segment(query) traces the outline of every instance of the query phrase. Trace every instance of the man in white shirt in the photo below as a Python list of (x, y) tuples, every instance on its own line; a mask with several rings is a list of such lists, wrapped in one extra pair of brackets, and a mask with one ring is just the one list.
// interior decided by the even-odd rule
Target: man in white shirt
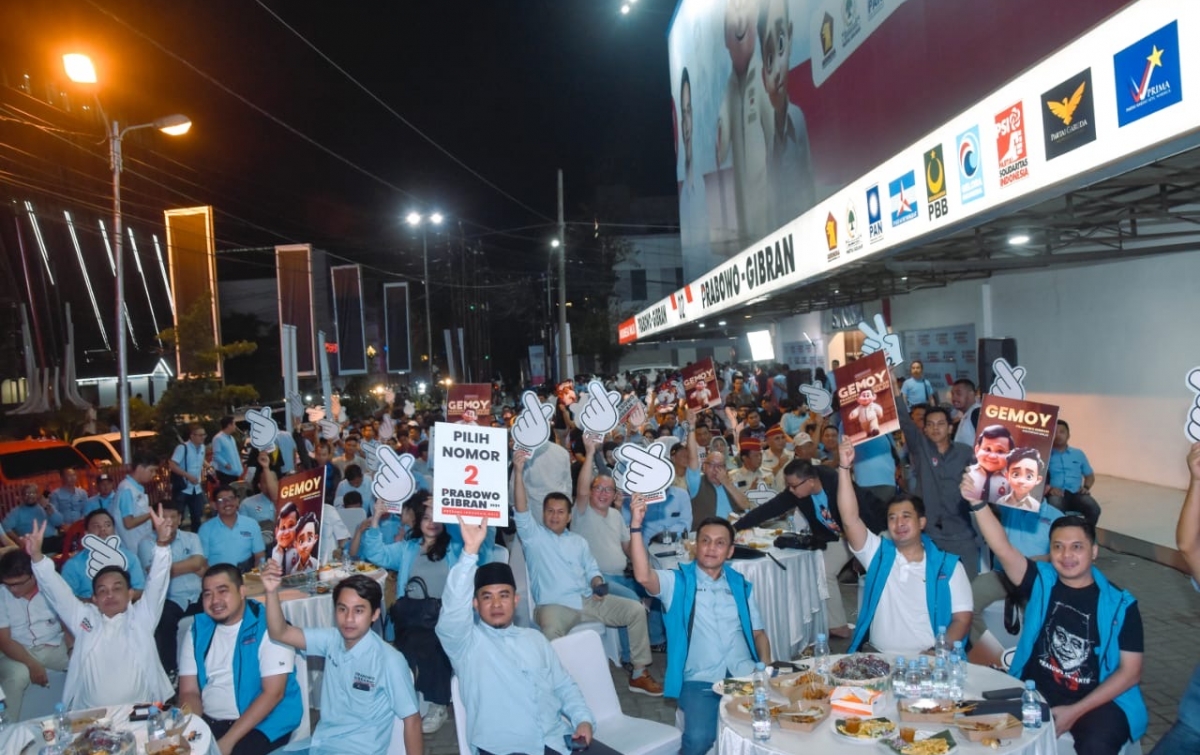
[(0, 686), (6, 694), (7, 714), (10, 721), (21, 721), (24, 694), (31, 683), (46, 687), (49, 683), (47, 669), (66, 671), (68, 664), (68, 650), (61, 623), (46, 600), (44, 593), (38, 591), (29, 555), (21, 550), (10, 550), (0, 557), (0, 581), (4, 586), (0, 591)]
[[(281, 747), (302, 720), (301, 693), (295, 673), (295, 652), (291, 647), (269, 640), (262, 603), (246, 600), (242, 577), (237, 568), (229, 564), (219, 564), (207, 569), (203, 576), (201, 598), (203, 614), (198, 615), (179, 651), (179, 699), (208, 723), (221, 752), (233, 755), (263, 755)], [(197, 662), (198, 653), (203, 659), (203, 668)]]
[(25, 547), (32, 560), (34, 573), (51, 606), (77, 641), (68, 668), (63, 701), (70, 710), (170, 699), (174, 691), (158, 657), (154, 636), (166, 595), (170, 576), (172, 527), (162, 515), (161, 506), (158, 512), (150, 511), (158, 546), (154, 551), (144, 594), (140, 600), (131, 604), (128, 572), (117, 566), (104, 566), (93, 577), (94, 602), (79, 601), (42, 552), (46, 524), (38, 524), (25, 539)]
[(947, 641), (965, 640), (969, 632), (973, 606), (971, 588), (967, 575), (957, 556), (939, 549), (923, 532), (926, 522), (923, 502), (917, 497), (898, 496), (887, 504), (887, 522), (891, 540), (886, 540), (871, 532), (862, 521), (851, 477), (855, 456), (854, 446), (843, 437), (839, 450), (837, 505), (841, 514), (843, 530), (852, 553), (867, 570), (859, 622), (850, 645), (850, 652), (856, 652), (870, 631), (870, 642), (877, 649), (886, 653), (912, 655), (932, 649), (939, 631), (945, 631)]

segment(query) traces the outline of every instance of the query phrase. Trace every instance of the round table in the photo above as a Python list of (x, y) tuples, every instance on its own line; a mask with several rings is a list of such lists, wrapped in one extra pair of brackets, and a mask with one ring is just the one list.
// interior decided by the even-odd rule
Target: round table
[[(311, 594), (303, 588), (280, 587), (279, 595), (285, 619), (293, 626), (304, 628), (334, 627), (334, 610), (332, 592)], [(260, 601), (265, 601), (261, 580), (247, 579), (245, 583), (247, 597)], [(372, 578), (383, 587), (387, 577), (387, 570), (380, 568), (366, 572), (355, 572)], [(329, 582), (331, 588), (333, 583)]]
[[(805, 752), (857, 754), (863, 752), (863, 745), (874, 746), (878, 752), (891, 751), (872, 743), (861, 743), (845, 739), (834, 731), (834, 720), (843, 716), (833, 713), (811, 733), (782, 730), (777, 723), (773, 723), (771, 739), (764, 743), (754, 741), (750, 722), (731, 717), (725, 709), (726, 702), (732, 698), (725, 696), (721, 702), (717, 752), (721, 755), (762, 755)], [(929, 723), (905, 723), (901, 725), (932, 732), (950, 729), (958, 745), (954, 755), (969, 755), (973, 753), (1003, 753), (1007, 755), (1056, 755), (1057, 751), (1053, 720), (1034, 730), (1023, 730), (1020, 739), (1006, 740), (998, 750), (971, 742), (952, 725)], [(984, 666), (970, 665), (965, 692), (968, 699), (978, 699), (983, 691), (1019, 686), (1019, 682), (1007, 674)], [(896, 707), (890, 698), (883, 714), (899, 724)]]
[[(44, 745), (41, 733), (41, 722), (48, 717), (23, 721), (7, 727), (0, 734), (0, 753), (9, 754), (35, 755)], [(131, 731), (137, 740), (136, 749), (137, 753), (144, 753), (147, 740), (146, 721), (129, 721), (133, 705), (122, 705), (106, 707), (106, 716), (112, 720), (114, 728)], [(219, 755), (219, 751), (214, 740), (210, 729), (200, 716), (191, 715), (185, 728), (186, 733), (196, 732), (197, 738), (190, 742), (192, 752), (198, 755)]]
[[(828, 598), (823, 555), (820, 551), (788, 550), (771, 547), (764, 551), (768, 556), (763, 558), (730, 560), (729, 565), (745, 577), (753, 586), (753, 591), (771, 646), (773, 658), (793, 659), (816, 640), (817, 634), (828, 632), (825, 602)], [(668, 549), (672, 547), (655, 543), (649, 547), (655, 568), (674, 569), (680, 560)]]

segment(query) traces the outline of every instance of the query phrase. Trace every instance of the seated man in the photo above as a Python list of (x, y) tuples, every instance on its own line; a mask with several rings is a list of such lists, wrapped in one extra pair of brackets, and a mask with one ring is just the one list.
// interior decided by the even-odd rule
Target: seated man
[(97, 509), (103, 509), (108, 511), (115, 517), (115, 508), (116, 498), (114, 482), (110, 474), (106, 472), (97, 476), (96, 481), (97, 494), (88, 499), (85, 514)]
[(44, 592), (38, 590), (29, 555), (22, 550), (13, 549), (0, 556), (0, 580), (4, 587), (0, 591), (0, 687), (6, 695), (8, 721), (22, 721), (23, 697), (30, 684), (48, 686), (47, 669), (67, 671), (69, 653), (62, 625), (47, 601)]
[(698, 522), (711, 516), (726, 517), (734, 511), (746, 511), (754, 507), (742, 491), (733, 483), (727, 470), (725, 454), (717, 450), (709, 450), (702, 464), (695, 430), (688, 434), (689, 468), (686, 473), (688, 491), (692, 504), (692, 522)]
[(646, 611), (640, 602), (609, 594), (609, 589), (585, 539), (567, 529), (571, 516), (569, 499), (562, 493), (548, 493), (542, 505), (543, 524), (536, 523), (528, 509), (523, 472), (528, 455), (520, 450), (514, 454), (514, 506), (517, 531), (525, 551), (532, 597), (536, 605), (535, 619), (549, 640), (565, 635), (580, 621), (595, 621), (611, 627), (625, 627), (628, 632), (633, 670), (628, 686), (631, 691), (652, 696), (662, 696), (662, 687), (646, 671), (652, 661)]
[(60, 470), (61, 485), (50, 494), (49, 501), (62, 518), (64, 528), (81, 519), (86, 512), (88, 500), (87, 491), (77, 486), (77, 473), (74, 468), (68, 467)]
[(336, 488), (333, 506), (338, 509), (344, 508), (344, 498), (347, 493), (354, 492), (359, 493), (361, 506), (365, 509), (368, 516), (372, 513), (375, 502), (375, 498), (372, 487), (373, 482), (371, 476), (364, 473), (363, 468), (357, 464), (350, 464), (345, 467), (344, 478)]
[[(765, 471), (771, 475), (774, 480), (776, 492), (783, 492), (783, 471), (786, 466), (795, 456), (794, 452), (787, 449), (788, 437), (778, 423), (768, 428), (766, 435), (767, 446), (762, 452), (762, 465)], [(798, 432), (793, 444), (797, 447), (812, 443), (811, 438), (806, 434)]]
[[(1020, 639), (1008, 673), (1018, 679), (1033, 680), (1051, 708), (1056, 733), (1072, 732), (1077, 753), (1101, 753), (1117, 755), (1129, 740), (1136, 742), (1145, 734), (1149, 715), (1139, 687), (1143, 663), (1143, 626), (1137, 602), (1131, 594), (1110, 583), (1093, 564), (1098, 554), (1094, 526), (1081, 514), (1059, 517), (1050, 527), (1050, 563), (1035, 563), (1010, 544), (1002, 526), (985, 502), (968, 500), (978, 528), (1008, 576), (1027, 601)], [(962, 488), (964, 498), (971, 492), (971, 481), (965, 477)]]
[(565, 738), (573, 737), (592, 751), (599, 743), (592, 742), (594, 719), (579, 689), (544, 636), (536, 630), (514, 626), (513, 620), (518, 600), (512, 569), (505, 563), (493, 563), (478, 567), (480, 546), (492, 532), (485, 526), (459, 521), (465, 546), (457, 563), (449, 572), (436, 632), (459, 678), (459, 694), (467, 715), (466, 728), (468, 743), (480, 755), (519, 753), (568, 755)]
[(41, 495), (36, 484), (28, 483), (22, 487), (22, 497), (19, 504), (11, 509), (2, 522), (3, 529), (14, 538), (30, 534), (34, 524), (39, 522), (45, 524), (46, 537), (55, 537), (58, 533), (57, 527), (61, 527), (63, 523), (62, 517), (53, 507), (47, 498)]
[(72, 710), (170, 699), (174, 691), (155, 651), (153, 632), (159, 620), (169, 581), (171, 528), (162, 514), (150, 511), (158, 546), (154, 550), (145, 592), (141, 600), (131, 604), (129, 574), (118, 566), (105, 566), (93, 578), (94, 600), (90, 603), (79, 600), (42, 552), (45, 525), (36, 525), (25, 541), (39, 589), (45, 592), (50, 605), (77, 641), (68, 667), (63, 703)]
[(321, 698), (321, 719), (313, 733), (307, 752), (311, 755), (334, 755), (345, 753), (360, 755), (384, 755), (388, 753), (393, 726), (402, 725), (406, 755), (422, 755), (423, 745), (420, 714), (411, 672), (404, 657), (371, 630), (372, 623), (379, 619), (383, 596), (381, 587), (372, 579), (363, 575), (354, 575), (337, 583), (332, 592), (336, 628), (298, 628), (286, 623), (278, 593), (283, 573), (278, 563), (270, 561), (263, 570), (262, 580), (266, 594), (266, 618), (271, 640), (311, 655), (325, 656), (326, 662)]
[(218, 516), (211, 518), (200, 527), (199, 536), (203, 553), (210, 563), (232, 563), (244, 572), (252, 568), (264, 558), (265, 548), (261, 529), (255, 521), (239, 513), (238, 498), (231, 488), (223, 485), (217, 489), (215, 500)]
[(720, 695), (713, 691), (712, 684), (729, 676), (750, 675), (756, 662), (771, 663), (770, 646), (750, 583), (726, 563), (733, 553), (734, 532), (727, 520), (711, 517), (698, 523), (695, 560), (672, 570), (652, 570), (641, 530), (647, 506), (642, 496), (635, 496), (632, 506), (631, 557), (635, 577), (648, 593), (660, 599), (665, 609), (668, 657), (665, 696), (676, 698), (685, 718), (681, 755), (704, 755), (716, 740)]
[(1077, 511), (1083, 514), (1094, 527), (1101, 513), (1100, 505), (1089, 493), (1095, 482), (1095, 474), (1084, 452), (1080, 449), (1069, 446), (1070, 428), (1066, 421), (1058, 419), (1048, 467), (1048, 487), (1046, 493), (1048, 502), (1054, 507), (1066, 512)]
[(220, 752), (235, 755), (259, 755), (271, 752), (284, 745), (302, 719), (302, 700), (294, 666), (294, 649), (269, 640), (266, 628), (265, 607), (256, 600), (246, 601), (241, 573), (231, 564), (217, 564), (204, 571), (200, 598), (203, 606), (179, 651), (179, 702), (201, 716), (209, 726)]
[(740, 443), (739, 455), (742, 465), (728, 474), (729, 478), (737, 489), (744, 494), (755, 489), (761, 484), (773, 490), (775, 489), (775, 476), (763, 467), (763, 455), (761, 442), (755, 438), (745, 438)]
[(856, 652), (870, 631), (870, 643), (880, 651), (911, 656), (933, 649), (939, 629), (945, 628), (947, 641), (965, 640), (970, 626), (972, 606), (969, 580), (957, 556), (940, 550), (924, 533), (926, 522), (923, 503), (918, 496), (898, 495), (887, 504), (887, 527), (892, 539), (884, 539), (869, 530), (860, 517), (851, 477), (855, 454), (854, 446), (843, 438), (839, 451), (837, 503), (850, 550), (867, 572), (858, 624), (849, 651)]
[[(86, 533), (103, 542), (86, 537), (82, 543), (84, 547), (63, 565), (61, 574), (76, 596), (82, 600), (91, 600), (93, 596), (92, 581), (99, 569), (111, 564), (121, 565), (130, 575), (131, 600), (137, 600), (145, 587), (145, 572), (137, 555), (122, 544), (116, 533), (114, 521), (110, 513), (102, 509), (88, 513), (84, 520)], [(149, 553), (153, 553), (153, 543), (151, 543)]]
[[(171, 578), (161, 616), (155, 631), (155, 641), (164, 670), (173, 681), (176, 677), (178, 654), (177, 641), (178, 625), (184, 616), (197, 613), (192, 607), (200, 597), (201, 587), (201, 576), (208, 567), (197, 533), (181, 529), (182, 511), (178, 504), (171, 504), (162, 511), (174, 533), (168, 545), (171, 552)], [(139, 556), (144, 564), (151, 560), (154, 546), (144, 540), (140, 547)]]

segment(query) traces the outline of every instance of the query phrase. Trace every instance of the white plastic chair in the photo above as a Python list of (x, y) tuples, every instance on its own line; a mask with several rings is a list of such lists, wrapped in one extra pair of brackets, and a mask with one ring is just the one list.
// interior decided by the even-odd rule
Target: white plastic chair
[(472, 755), (470, 746), (467, 738), (466, 721), (467, 714), (461, 700), (457, 675), (451, 679), (451, 690), (453, 711), (457, 741), (460, 755)]
[(624, 755), (668, 755), (678, 752), (681, 744), (681, 732), (673, 726), (625, 715), (622, 711), (612, 678), (604, 664), (604, 653), (600, 635), (593, 631), (583, 631), (555, 639), (551, 644), (563, 665), (579, 687), (589, 708), (596, 720), (595, 735), (598, 740)]
[(353, 537), (353, 534), (359, 525), (366, 519), (367, 514), (364, 508), (350, 508), (348, 509), (340, 509), (339, 513), (343, 522)]
[(289, 738), (289, 743), (295, 742), (309, 738), (311, 734), (310, 689), (310, 683), (308, 669), (308, 658), (302, 653), (298, 651), (295, 655), (295, 670), (298, 686), (300, 687), (302, 707), (302, 717), (300, 723)]

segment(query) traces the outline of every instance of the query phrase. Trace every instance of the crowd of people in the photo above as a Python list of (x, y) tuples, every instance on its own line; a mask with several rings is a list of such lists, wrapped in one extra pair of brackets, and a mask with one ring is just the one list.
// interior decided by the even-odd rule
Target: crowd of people
[[(205, 717), (222, 753), (271, 753), (290, 740), (303, 715), (295, 651), (326, 656), (321, 716), (309, 742), (311, 752), (386, 752), (394, 730), (411, 754), (449, 719), (452, 677), (457, 676), (469, 742), (484, 755), (604, 748), (588, 705), (548, 643), (584, 621), (617, 628), (630, 692), (675, 699), (684, 716), (682, 753), (703, 755), (715, 742), (719, 699), (711, 685), (774, 659), (752, 584), (729, 565), (740, 532), (781, 520), (805, 534), (825, 563), (828, 631), (858, 649), (910, 656), (931, 651), (939, 634), (970, 647), (972, 659), (1036, 682), (1060, 733), (1071, 731), (1078, 752), (1114, 753), (1146, 731), (1147, 713), (1140, 689), (1144, 634), (1137, 600), (1097, 570), (1095, 474), (1060, 419), (1049, 460), (1026, 459), (1003, 438), (976, 433), (981, 395), (968, 379), (954, 383), (945, 402), (914, 361), (894, 385), (901, 430), (851, 445), (840, 428), (833, 373), (817, 369), (803, 391), (788, 383), (788, 369), (719, 367), (720, 406), (689, 408), (679, 373), (624, 375), (603, 381), (607, 389), (645, 401), (603, 439), (585, 435), (570, 407), (586, 389), (586, 380), (541, 389), (537, 403), (550, 405), (551, 442), (510, 455), (511, 528), (433, 522), (431, 439), (441, 414), (382, 406), (371, 416), (297, 425), (261, 448), (239, 444), (234, 417), (223, 418), (210, 444), (204, 426), (192, 424), (166, 463), (173, 480), (170, 500), (152, 506), (147, 490), (161, 460), (136, 453), (120, 483), (101, 473), (91, 495), (71, 469), (51, 495), (29, 487), (0, 530), (0, 680), (11, 719), (19, 719), (28, 686), (48, 684), (48, 670), (67, 673), (63, 702), (73, 708), (175, 699)], [(332, 628), (292, 627), (284, 617), (279, 590), (285, 576), (329, 559), (336, 548), (395, 573), (395, 599), (369, 576), (350, 576), (332, 589)], [(666, 442), (674, 478), (659, 504), (619, 490), (614, 480), (618, 447)], [(1024, 507), (990, 505), (976, 470), (985, 464), (1047, 477), (1046, 498)], [(278, 502), (281, 476), (307, 469), (324, 469), (325, 499), (321, 521)], [(1019, 642), (1008, 659), (984, 641), (983, 609), (999, 599), (1024, 609)], [(1200, 448), (1188, 457), (1192, 478), (1180, 524), (1180, 549), (1200, 579)], [(396, 513), (378, 485), (382, 447), (410, 456), (414, 492)], [(1197, 678), (1166, 742), (1200, 742), (1200, 682)], [(672, 570), (654, 569), (648, 543), (693, 537), (695, 558)], [(476, 417), (478, 423), (507, 426), (531, 405), (496, 388), (493, 413)], [(853, 625), (842, 602), (838, 575), (863, 575), (863, 602)], [(506, 555), (519, 546), (528, 571), (529, 592), (521, 594)], [(262, 581), (263, 602), (246, 598), (245, 573)], [(342, 513), (361, 508), (361, 525), (344, 528)], [(518, 605), (531, 618), (530, 629), (517, 625)], [(178, 642), (179, 623), (190, 616), (192, 626)], [(665, 668), (654, 669), (654, 652), (665, 652)]]

